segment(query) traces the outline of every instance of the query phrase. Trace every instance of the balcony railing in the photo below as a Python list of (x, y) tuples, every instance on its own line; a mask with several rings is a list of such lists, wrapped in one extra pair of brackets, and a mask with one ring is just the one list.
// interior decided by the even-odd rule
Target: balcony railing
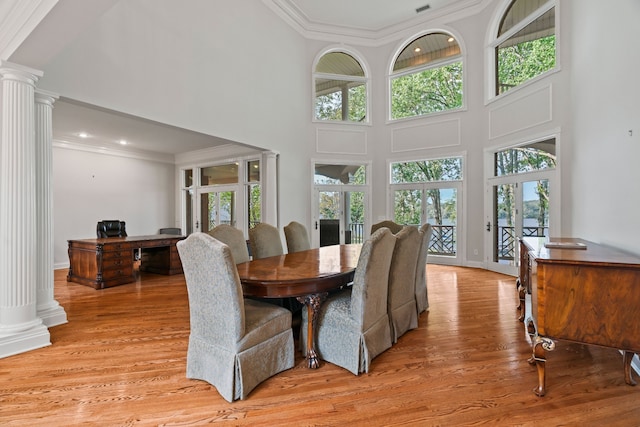
[[(514, 260), (515, 256), (516, 244), (515, 227), (511, 226), (498, 226), (498, 260)], [(523, 227), (523, 237), (546, 237), (548, 232), (548, 227), (540, 226), (535, 227)]]
[[(456, 255), (456, 227), (449, 225), (432, 225), (432, 234), (428, 251), (428, 253), (433, 255), (454, 256)], [(351, 243), (363, 243), (364, 233), (364, 225), (361, 223), (351, 223), (349, 227), (351, 234)], [(415, 224), (410, 225), (419, 226)]]

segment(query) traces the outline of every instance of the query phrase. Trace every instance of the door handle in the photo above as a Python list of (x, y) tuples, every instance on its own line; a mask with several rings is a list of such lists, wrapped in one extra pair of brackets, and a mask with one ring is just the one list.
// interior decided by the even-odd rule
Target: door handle
[(491, 231), (491, 222), (487, 222), (486, 229), (486, 231)]

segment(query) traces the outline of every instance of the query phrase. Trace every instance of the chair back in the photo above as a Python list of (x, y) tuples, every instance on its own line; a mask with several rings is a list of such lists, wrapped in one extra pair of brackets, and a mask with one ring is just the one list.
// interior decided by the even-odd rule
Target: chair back
[(417, 328), (417, 317), (415, 299), (415, 290), (416, 267), (422, 241), (422, 236), (417, 227), (413, 226), (404, 226), (402, 230), (395, 235), (396, 240), (389, 272), (388, 305), (388, 310), (390, 318), (393, 343), (409, 329)]
[(371, 230), (371, 234), (372, 234), (380, 228), (385, 227), (390, 229), (391, 233), (396, 234), (402, 230), (403, 226), (403, 225), (395, 223), (394, 221), (389, 220), (385, 220), (378, 223), (372, 225)]
[(249, 230), (249, 236), (252, 259), (257, 259), (281, 255), (284, 253), (279, 230), (275, 227), (266, 223), (260, 223)]
[(366, 330), (387, 313), (387, 300), (389, 272), (396, 238), (388, 229), (384, 228), (377, 231), (366, 240), (363, 244), (354, 275), (351, 299), (351, 316), (361, 326), (362, 330)]
[(416, 301), (417, 307), (417, 312), (421, 313), (428, 308), (428, 299), (426, 277), (426, 267), (428, 251), (429, 246), (432, 233), (432, 227), (430, 223), (425, 223), (420, 227), (419, 231), (421, 235), (421, 241), (420, 248), (417, 260), (417, 264), (415, 274)]
[(239, 229), (227, 224), (220, 224), (208, 232), (209, 235), (229, 246), (231, 250), (233, 258), (236, 264), (246, 262), (250, 260), (247, 244), (243, 232)]
[(97, 223), (97, 230), (96, 228), (98, 238), (119, 237), (127, 237), (126, 229), (124, 221), (116, 220), (102, 220)]
[(288, 252), (292, 253), (310, 249), (311, 247), (306, 227), (302, 224), (295, 221), (291, 221), (288, 225), (284, 227), (284, 231)]
[(245, 313), (243, 295), (240, 281), (230, 248), (225, 244), (204, 233), (197, 232), (178, 242), (177, 247), (182, 264), (188, 292), (191, 334), (196, 336), (205, 341), (224, 348), (235, 349), (236, 343), (244, 336), (245, 326)]

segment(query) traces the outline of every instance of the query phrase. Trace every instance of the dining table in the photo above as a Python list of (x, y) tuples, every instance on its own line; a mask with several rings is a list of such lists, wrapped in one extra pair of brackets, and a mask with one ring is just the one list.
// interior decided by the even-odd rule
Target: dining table
[(295, 298), (307, 308), (307, 328), (306, 357), (308, 368), (319, 368), (319, 360), (315, 345), (315, 332), (319, 309), (329, 293), (343, 288), (352, 282), (362, 245), (358, 244), (343, 244), (328, 246), (252, 260), (237, 265), (237, 269), (245, 296), (269, 299), (282, 298)]

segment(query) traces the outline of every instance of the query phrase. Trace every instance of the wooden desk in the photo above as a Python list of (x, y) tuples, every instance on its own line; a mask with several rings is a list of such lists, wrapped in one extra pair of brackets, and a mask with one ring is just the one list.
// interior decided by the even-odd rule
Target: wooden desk
[(356, 244), (329, 246), (278, 256), (259, 259), (236, 265), (243, 288), (244, 295), (263, 298), (278, 298), (295, 297), (307, 307), (308, 319), (312, 319), (307, 330), (307, 363), (309, 368), (316, 368), (320, 366), (315, 348), (314, 332), (319, 307), (326, 297), (329, 291), (339, 289), (352, 281), (362, 245)]
[(184, 236), (159, 235), (99, 238), (68, 241), (68, 251), (70, 266), (66, 280), (100, 289), (132, 282), (136, 280), (134, 265), (134, 250), (141, 249), (142, 253), (140, 270), (154, 273), (170, 275), (182, 273), (182, 267), (176, 246), (176, 242), (185, 238)]
[(631, 371), (631, 362), (634, 353), (640, 353), (640, 258), (617, 250), (580, 239), (570, 238), (550, 238), (554, 242), (586, 244), (586, 249), (546, 249), (544, 238), (525, 238), (520, 240), (521, 261), (519, 278), (520, 308), (524, 314), (525, 327), (531, 340), (533, 353), (528, 362), (536, 365), (538, 374), (538, 385), (533, 391), (540, 397), (546, 393), (545, 375), (546, 351), (555, 349), (554, 339), (614, 348), (622, 351), (625, 380), (628, 385), (635, 385)]

